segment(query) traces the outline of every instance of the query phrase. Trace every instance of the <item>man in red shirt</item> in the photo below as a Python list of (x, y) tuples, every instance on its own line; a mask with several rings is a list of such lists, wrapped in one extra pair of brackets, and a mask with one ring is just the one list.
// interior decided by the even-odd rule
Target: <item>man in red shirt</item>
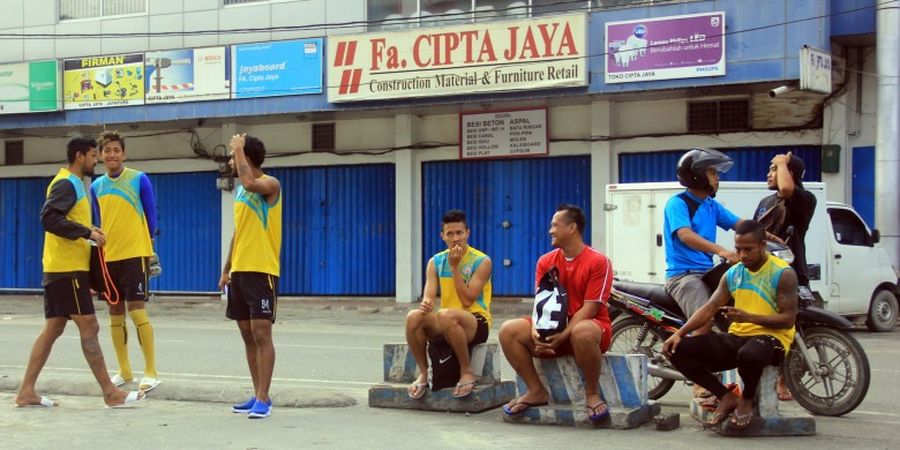
[(578, 206), (562, 205), (553, 216), (550, 227), (551, 244), (555, 249), (539, 258), (536, 269), (536, 286), (545, 273), (554, 266), (558, 268), (560, 282), (568, 293), (568, 322), (564, 331), (541, 340), (529, 317), (510, 320), (502, 325), (499, 338), (505, 356), (527, 387), (527, 392), (503, 407), (504, 412), (511, 416), (522, 413), (530, 407), (546, 405), (550, 394), (541, 383), (532, 361), (532, 357), (550, 358), (574, 354), (575, 361), (584, 374), (587, 411), (590, 420), (601, 420), (610, 414), (600, 395), (598, 385), (602, 353), (610, 346), (611, 328), (607, 306), (613, 279), (611, 263), (607, 257), (584, 243), (583, 235), (586, 221), (583, 211)]

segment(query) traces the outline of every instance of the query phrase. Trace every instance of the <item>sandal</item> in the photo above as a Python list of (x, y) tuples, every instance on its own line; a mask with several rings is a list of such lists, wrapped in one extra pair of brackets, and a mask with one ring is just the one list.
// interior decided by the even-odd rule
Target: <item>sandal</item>
[[(410, 385), (408, 389), (408, 396), (413, 399), (419, 399), (426, 393), (428, 385), (427, 382), (419, 383), (414, 382)], [(409, 388), (413, 388), (411, 392)]]
[[(532, 407), (544, 406), (548, 404), (548, 402), (533, 403), (525, 401), (514, 401), (514, 403), (504, 405), (502, 409), (505, 414), (510, 417), (518, 415), (523, 413)], [(514, 412), (513, 409), (520, 405), (524, 405), (525, 407)]]
[[(592, 412), (587, 417), (592, 421), (598, 421), (603, 420), (609, 417), (610, 413), (609, 408), (605, 401), (601, 400), (592, 406), (587, 404), (587, 408)], [(597, 412), (601, 410), (603, 412)]]
[(470, 387), (465, 393), (458, 394), (454, 394), (453, 397), (459, 399), (465, 398), (472, 394), (476, 386), (476, 380), (463, 383), (456, 383), (456, 389), (458, 390)]
[(730, 422), (730, 425), (735, 428), (741, 430), (748, 428), (752, 424), (753, 414), (752, 412), (748, 414), (744, 415), (739, 414), (735, 411)]

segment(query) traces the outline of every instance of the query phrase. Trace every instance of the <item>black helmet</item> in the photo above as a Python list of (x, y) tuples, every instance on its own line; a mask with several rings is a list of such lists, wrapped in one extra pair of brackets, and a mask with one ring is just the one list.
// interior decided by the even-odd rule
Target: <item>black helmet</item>
[(718, 150), (703, 148), (694, 148), (685, 153), (678, 161), (677, 170), (677, 176), (680, 184), (688, 188), (700, 189), (708, 191), (713, 196), (714, 192), (705, 171), (711, 166), (721, 173), (727, 172), (733, 165), (733, 160), (728, 156)]

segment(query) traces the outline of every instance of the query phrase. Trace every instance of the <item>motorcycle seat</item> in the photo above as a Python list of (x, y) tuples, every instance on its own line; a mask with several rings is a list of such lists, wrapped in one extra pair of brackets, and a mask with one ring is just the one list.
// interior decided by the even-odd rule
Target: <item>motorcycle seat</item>
[(617, 281), (613, 283), (614, 289), (639, 297), (649, 300), (656, 306), (677, 314), (683, 317), (684, 315), (680, 307), (677, 303), (665, 290), (664, 286), (650, 283), (643, 283), (623, 281)]

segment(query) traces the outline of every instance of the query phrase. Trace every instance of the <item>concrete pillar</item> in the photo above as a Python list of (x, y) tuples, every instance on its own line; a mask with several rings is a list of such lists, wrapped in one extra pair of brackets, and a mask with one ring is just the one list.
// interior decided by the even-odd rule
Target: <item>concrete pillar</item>
[[(845, 203), (850, 203), (851, 171), (849, 160), (852, 153), (848, 133), (858, 132), (859, 117), (847, 105), (855, 103), (856, 91), (863, 88), (857, 83), (858, 78), (851, 73), (847, 81), (848, 87), (843, 95), (836, 101), (828, 103), (823, 113), (823, 145), (838, 145), (841, 149), (840, 169), (838, 173), (822, 173), (822, 180), (827, 186), (827, 200)], [(856, 50), (852, 54), (844, 52), (849, 65), (854, 65)], [(837, 43), (831, 47), (836, 50)]]
[[(233, 209), (234, 206), (233, 191), (221, 190), (221, 248), (220, 252), (221, 256), (221, 262), (223, 266), (229, 255), (231, 241), (234, 232)], [(237, 126), (234, 124), (222, 124), (222, 137), (223, 143), (227, 149), (232, 136), (237, 133)], [(226, 152), (230, 152), (229, 148)]]
[[(403, 149), (395, 152), (395, 204), (396, 246), (395, 284), (396, 300), (399, 304), (415, 302), (421, 294), (423, 269), (421, 265), (422, 255), (420, 162), (413, 149)], [(409, 114), (398, 114), (395, 118), (395, 145), (402, 148), (418, 142), (417, 134), (419, 121), (417, 116)]]
[[(606, 225), (605, 196), (605, 186), (613, 181), (612, 172), (612, 154), (610, 141), (595, 141), (590, 143), (591, 163), (591, 215), (590, 219), (591, 231), (590, 242), (593, 247), (604, 252), (608, 248), (604, 238)], [(607, 100), (599, 100), (591, 102), (591, 136), (608, 136), (612, 135), (611, 112), (611, 103)]]
[(877, 29), (876, 60), (878, 80), (878, 89), (875, 190), (875, 218), (876, 226), (881, 232), (882, 246), (886, 248), (895, 267), (900, 267), (900, 176), (900, 140), (897, 133), (900, 128), (900, 71), (900, 54), (897, 49), (897, 44), (900, 40), (900, 10), (894, 0), (877, 0)]

